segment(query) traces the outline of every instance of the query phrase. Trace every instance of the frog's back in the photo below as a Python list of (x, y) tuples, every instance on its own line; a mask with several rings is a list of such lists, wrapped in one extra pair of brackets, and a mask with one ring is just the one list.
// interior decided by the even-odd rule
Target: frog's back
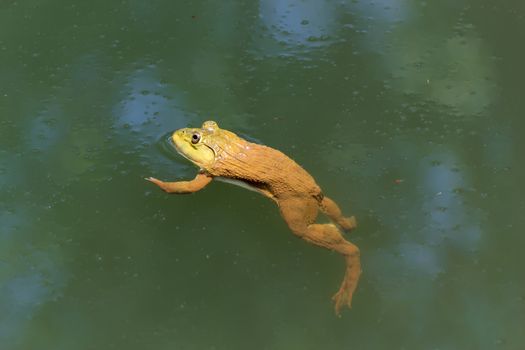
[(211, 175), (218, 176), (234, 180), (240, 180), (247, 184), (270, 192), (272, 196), (277, 198), (289, 196), (303, 196), (307, 195), (317, 197), (321, 194), (321, 190), (310, 174), (294, 161), (283, 153), (277, 150), (267, 146), (251, 143), (242, 139), (243, 143), (229, 149), (223, 149), (221, 153), (217, 158), (214, 166), (208, 169)]

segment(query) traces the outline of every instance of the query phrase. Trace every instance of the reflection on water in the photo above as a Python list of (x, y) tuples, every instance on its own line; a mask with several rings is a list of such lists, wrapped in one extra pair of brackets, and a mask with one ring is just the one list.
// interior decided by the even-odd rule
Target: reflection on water
[[(17, 343), (17, 339), (21, 339), (25, 337), (33, 319), (38, 313), (42, 305), (55, 300), (59, 297), (64, 286), (67, 273), (64, 268), (60, 251), (52, 245), (45, 244), (45, 240), (29, 234), (31, 230), (27, 223), (31, 222), (24, 213), (24, 208), (18, 207), (3, 213), (0, 217), (2, 224), (0, 255), (0, 309), (2, 313), (0, 320), (0, 338), (2, 342), (2, 347), (9, 348)], [(39, 234), (47, 236), (46, 228), (42, 227)]]
[[(521, 157), (524, 102), (520, 90), (523, 25), (521, 7), (511, 1), (494, 6), (488, 1), (443, 3), (392, 1), (265, 1), (253, 2), (195, 2), (189, 3), (124, 1), (118, 4), (103, 2), (3, 2), (0, 18), (0, 350), (61, 349), (242, 349), (251, 348), (360, 349), (522, 349), (525, 345), (525, 286), (521, 276), (525, 201), (519, 184), (525, 173)], [(214, 118), (227, 129), (282, 150), (303, 165), (348, 215), (356, 214), (360, 226), (349, 238), (361, 248), (364, 273), (351, 309), (336, 319), (329, 298), (342, 273), (340, 257), (302, 243), (290, 234), (273, 204), (257, 195), (226, 184), (214, 183), (198, 194), (177, 198), (152, 189), (142, 178), (150, 175), (166, 180), (191, 179), (197, 170), (165, 143), (170, 131)]]
[(259, 16), (260, 20), (276, 41), (282, 43), (289, 45), (302, 47), (307, 46), (317, 47), (326, 43), (329, 39), (334, 40), (332, 36), (335, 29), (339, 27), (337, 20), (338, 14), (337, 9), (341, 6), (334, 3), (310, 0), (304, 1), (288, 0), (284, 1), (270, 0), (261, 0), (259, 4)]
[[(151, 136), (173, 126), (173, 122), (169, 122), (170, 119), (186, 119), (180, 111), (173, 110), (174, 106), (180, 108), (184, 106), (184, 102), (179, 93), (176, 100), (172, 97), (174, 92), (166, 84), (158, 83), (161, 79), (157, 67), (150, 65), (133, 72), (130, 76), (126, 78), (129, 91), (125, 99), (117, 105), (113, 113), (117, 119), (114, 126), (118, 129), (125, 128), (129, 128), (136, 132), (146, 130), (151, 129), (148, 125), (152, 124), (155, 131)], [(178, 112), (177, 118), (173, 115)]]

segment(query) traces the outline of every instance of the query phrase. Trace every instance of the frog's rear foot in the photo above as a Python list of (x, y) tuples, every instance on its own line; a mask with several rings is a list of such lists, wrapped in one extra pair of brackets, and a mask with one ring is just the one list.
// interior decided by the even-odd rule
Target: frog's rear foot
[(334, 306), (336, 315), (340, 317), (341, 315), (341, 310), (343, 306), (348, 306), (346, 307), (351, 308), (352, 297), (352, 293), (341, 287), (342, 288), (338, 290), (338, 292), (333, 295), (332, 299), (334, 302)]
[(345, 250), (346, 270), (344, 278), (339, 289), (332, 298), (334, 305), (336, 315), (340, 316), (341, 310), (344, 306), (346, 306), (351, 309), (352, 297), (357, 286), (361, 272), (359, 248), (349, 242), (345, 241)]
[(348, 217), (344, 217), (341, 212), (341, 211), (335, 202), (329, 198), (325, 196), (322, 200), (320, 204), (320, 210), (325, 214), (335, 223), (342, 229), (345, 231), (349, 231), (353, 229), (357, 226), (355, 216)]
[(344, 231), (350, 231), (357, 227), (357, 222), (355, 216), (350, 216), (352, 217), (344, 217), (340, 218), (337, 222), (341, 227)]

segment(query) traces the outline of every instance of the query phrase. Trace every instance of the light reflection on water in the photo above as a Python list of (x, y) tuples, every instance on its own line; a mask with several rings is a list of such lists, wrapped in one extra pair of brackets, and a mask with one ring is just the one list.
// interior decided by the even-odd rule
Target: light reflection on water
[(337, 11), (338, 5), (334, 3), (320, 2), (311, 0), (305, 1), (288, 0), (284, 1), (268, 0), (261, 0), (259, 4), (259, 19), (270, 32), (276, 41), (285, 43), (292, 46), (309, 46), (316, 47), (327, 44), (327, 40), (334, 35), (334, 30), (338, 28), (337, 21)]

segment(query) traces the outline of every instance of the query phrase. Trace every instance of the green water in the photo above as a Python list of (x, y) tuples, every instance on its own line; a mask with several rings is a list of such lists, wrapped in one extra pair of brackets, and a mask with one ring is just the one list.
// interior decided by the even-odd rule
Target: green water
[[(525, 309), (524, 248), (525, 244), (524, 151), (525, 6), (523, 1), (326, 1), (302, 0), (218, 1), (0, 1), (0, 350), (139, 349), (525, 349)], [(166, 180), (192, 179), (197, 169), (164, 144), (167, 133), (183, 126), (196, 126), (211, 118), (225, 128), (284, 151), (311, 172), (325, 192), (359, 220), (359, 227), (348, 237), (362, 249), (363, 274), (351, 309), (335, 318), (330, 299), (343, 275), (343, 261), (338, 255), (307, 244), (291, 235), (273, 203), (255, 193), (223, 183), (213, 183), (201, 192), (186, 196), (167, 195), (142, 179), (150, 175)]]

